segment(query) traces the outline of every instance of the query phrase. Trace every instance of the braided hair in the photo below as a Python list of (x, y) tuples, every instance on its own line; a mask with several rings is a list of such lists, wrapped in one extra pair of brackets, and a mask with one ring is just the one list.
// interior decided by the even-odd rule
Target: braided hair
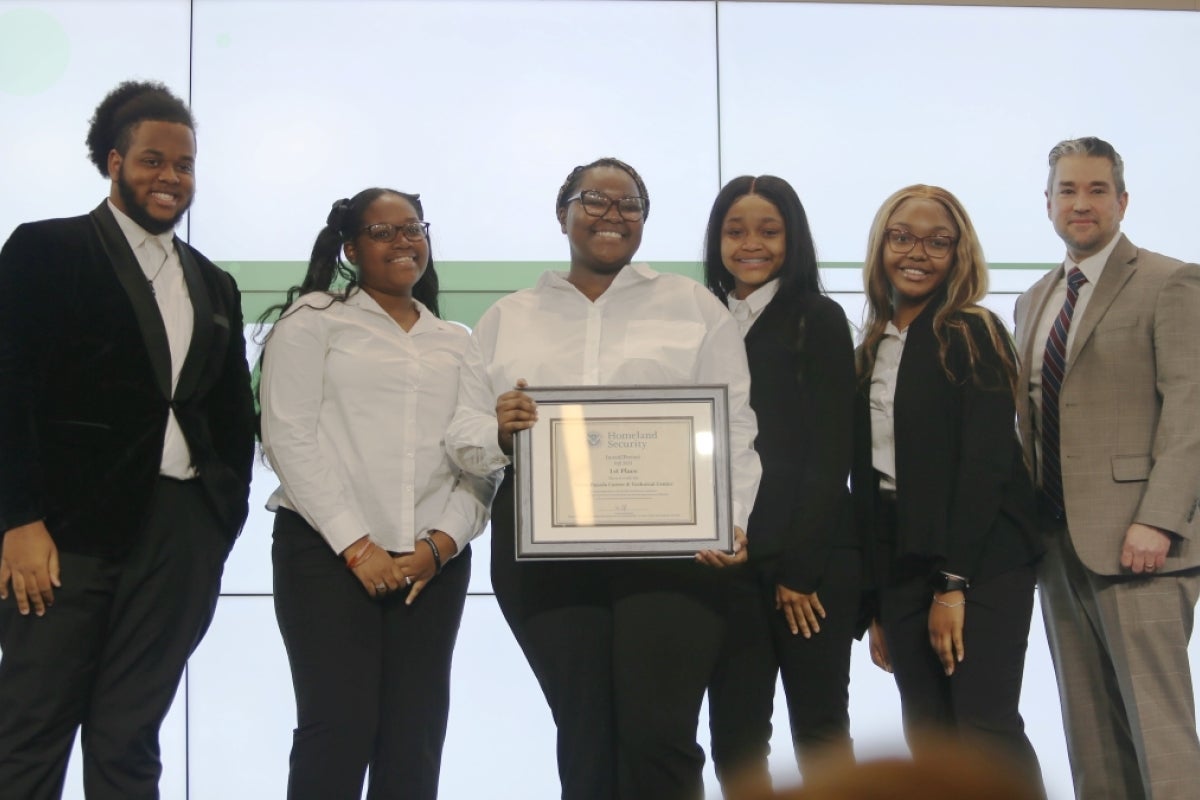
[(556, 215), (561, 213), (565, 210), (567, 203), (567, 198), (578, 189), (584, 174), (591, 169), (601, 167), (610, 167), (620, 169), (629, 175), (636, 184), (639, 195), (644, 201), (643, 219), (648, 218), (650, 199), (644, 181), (634, 168), (621, 160), (611, 157), (602, 157), (588, 164), (577, 166), (571, 171), (558, 191), (556, 202)]

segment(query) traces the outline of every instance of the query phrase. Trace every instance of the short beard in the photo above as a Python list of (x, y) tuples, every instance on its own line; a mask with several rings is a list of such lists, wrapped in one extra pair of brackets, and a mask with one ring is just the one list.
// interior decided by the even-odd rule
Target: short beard
[(117, 184), (118, 192), (124, 206), (123, 210), (129, 218), (145, 230), (154, 235), (159, 235), (173, 230), (190, 207), (190, 201), (182, 207), (174, 217), (166, 221), (158, 219), (152, 216), (139, 204), (133, 187), (126, 182), (124, 174), (124, 164), (119, 169)]

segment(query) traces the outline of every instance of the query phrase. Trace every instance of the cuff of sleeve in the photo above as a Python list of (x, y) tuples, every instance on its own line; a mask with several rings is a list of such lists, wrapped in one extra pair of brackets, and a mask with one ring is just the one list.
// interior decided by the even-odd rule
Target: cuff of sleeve
[(454, 455), (454, 461), (465, 471), (477, 476), (486, 477), (507, 466), (512, 462), (500, 449), (498, 444), (486, 446), (476, 446), (460, 448)]
[(423, 532), (420, 538), (429, 537), (433, 531), (440, 531), (448, 535), (456, 543), (456, 550), (453, 556), (447, 558), (443, 552), (443, 559), (447, 561), (461, 553), (464, 547), (474, 538), (470, 522), (456, 516), (447, 516), (434, 525)]
[(364, 536), (368, 536), (369, 532), (352, 512), (346, 511), (334, 517), (320, 532), (329, 544), (335, 553), (339, 555), (355, 542)]
[(732, 514), (734, 526), (746, 531), (748, 527), (749, 510), (745, 508), (742, 504), (735, 500), (732, 503)]

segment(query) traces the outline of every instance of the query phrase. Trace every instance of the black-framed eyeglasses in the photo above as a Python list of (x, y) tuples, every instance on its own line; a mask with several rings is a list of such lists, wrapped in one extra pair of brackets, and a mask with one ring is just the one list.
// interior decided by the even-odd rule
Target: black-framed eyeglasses
[(367, 235), (373, 241), (385, 243), (394, 241), (397, 235), (401, 235), (410, 242), (419, 242), (427, 239), (430, 225), (426, 220), (398, 225), (386, 222), (375, 223), (362, 228), (359, 232)]
[(927, 256), (933, 257), (943, 257), (949, 255), (958, 239), (944, 234), (937, 234), (921, 237), (915, 235), (908, 231), (900, 229), (887, 229), (886, 234), (886, 240), (891, 250), (898, 254), (909, 254), (919, 242)]
[(635, 222), (644, 219), (646, 204), (644, 198), (635, 196), (625, 196), (614, 199), (599, 191), (593, 190), (584, 190), (566, 199), (564, 204), (578, 200), (586, 214), (593, 217), (603, 217), (614, 204), (621, 218), (627, 221)]

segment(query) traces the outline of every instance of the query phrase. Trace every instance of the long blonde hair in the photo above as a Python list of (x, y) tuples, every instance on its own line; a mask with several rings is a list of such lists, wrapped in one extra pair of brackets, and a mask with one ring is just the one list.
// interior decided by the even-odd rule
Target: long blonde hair
[(941, 187), (917, 184), (899, 190), (890, 196), (879, 209), (871, 226), (863, 275), (867, 304), (862, 341), (856, 354), (856, 359), (860, 384), (868, 384), (873, 370), (877, 348), (887, 324), (893, 317), (893, 289), (882, 263), (888, 222), (902, 203), (913, 199), (934, 201), (943, 207), (958, 229), (958, 239), (946, 279), (933, 300), (941, 304), (935, 309), (932, 328), (938, 343), (939, 362), (948, 379), (957, 383), (968, 377), (955, 375), (947, 361), (951, 331), (964, 343), (972, 381), (982, 380), (977, 369), (978, 347), (968, 328), (967, 314), (981, 322), (1001, 362), (1010, 391), (1016, 393), (1016, 366), (1012, 341), (1007, 331), (995, 322), (995, 315), (978, 305), (988, 291), (988, 268), (978, 236), (966, 210), (953, 194)]

